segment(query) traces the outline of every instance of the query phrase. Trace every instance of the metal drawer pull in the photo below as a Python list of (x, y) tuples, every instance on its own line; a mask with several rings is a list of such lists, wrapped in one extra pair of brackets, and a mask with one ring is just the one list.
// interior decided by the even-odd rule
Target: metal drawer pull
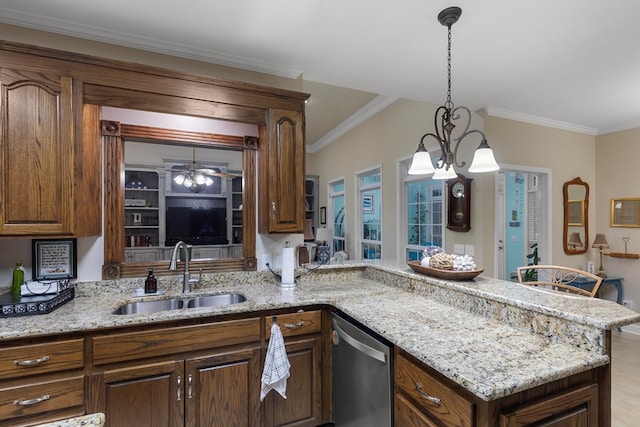
[(180, 401), (181, 399), (181, 378), (179, 375), (177, 378), (177, 401)]
[(44, 395), (41, 397), (32, 399), (22, 400), (14, 400), (13, 404), (19, 406), (28, 406), (36, 404), (50, 399), (50, 395)]
[(304, 320), (299, 322), (294, 324), (288, 323), (287, 323), (283, 326), (288, 329), (297, 329), (303, 327), (305, 324)]
[(417, 382), (415, 383), (416, 389), (423, 397), (439, 406), (441, 403), (441, 399), (438, 398), (430, 395), (425, 391), (420, 383)]
[(192, 379), (193, 379), (191, 374), (189, 375), (188, 376), (188, 399), (191, 399), (192, 397)]
[(47, 356), (43, 356), (43, 357), (37, 359), (27, 360), (14, 360), (13, 363), (15, 365), (24, 366), (28, 366), (38, 364), (49, 361), (51, 357)]

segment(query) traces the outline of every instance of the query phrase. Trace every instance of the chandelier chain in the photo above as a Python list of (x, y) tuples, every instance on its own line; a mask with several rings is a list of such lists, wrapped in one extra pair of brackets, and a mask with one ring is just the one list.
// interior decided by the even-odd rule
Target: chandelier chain
[(448, 64), (447, 70), (448, 80), (448, 85), (447, 96), (446, 107), (452, 110), (453, 106), (451, 100), (451, 88), (452, 84), (451, 80), (451, 42), (452, 38), (451, 33), (451, 25), (448, 25), (448, 54), (447, 58)]

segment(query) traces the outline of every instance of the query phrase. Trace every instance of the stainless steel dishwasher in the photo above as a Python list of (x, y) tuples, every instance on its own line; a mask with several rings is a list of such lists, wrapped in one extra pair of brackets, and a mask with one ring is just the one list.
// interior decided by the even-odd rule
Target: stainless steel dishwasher
[(335, 427), (392, 427), (392, 352), (390, 344), (368, 332), (361, 326), (339, 314), (332, 312), (332, 372)]

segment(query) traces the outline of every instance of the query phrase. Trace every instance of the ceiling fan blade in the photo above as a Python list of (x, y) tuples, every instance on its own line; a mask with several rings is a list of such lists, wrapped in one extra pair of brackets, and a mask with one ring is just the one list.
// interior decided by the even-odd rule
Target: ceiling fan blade
[(220, 172), (216, 171), (212, 169), (203, 168), (199, 168), (195, 170), (198, 171), (196, 172), (206, 175), (215, 176), (223, 178), (232, 179), (236, 177), (236, 175)]

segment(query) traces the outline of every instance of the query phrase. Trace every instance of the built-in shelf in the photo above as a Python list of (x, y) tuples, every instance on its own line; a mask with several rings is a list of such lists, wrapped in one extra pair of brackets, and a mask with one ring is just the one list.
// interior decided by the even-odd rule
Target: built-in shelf
[(604, 255), (616, 258), (636, 259), (640, 259), (640, 254), (634, 253), (625, 253), (615, 252), (611, 252), (610, 253), (606, 253), (602, 254)]

